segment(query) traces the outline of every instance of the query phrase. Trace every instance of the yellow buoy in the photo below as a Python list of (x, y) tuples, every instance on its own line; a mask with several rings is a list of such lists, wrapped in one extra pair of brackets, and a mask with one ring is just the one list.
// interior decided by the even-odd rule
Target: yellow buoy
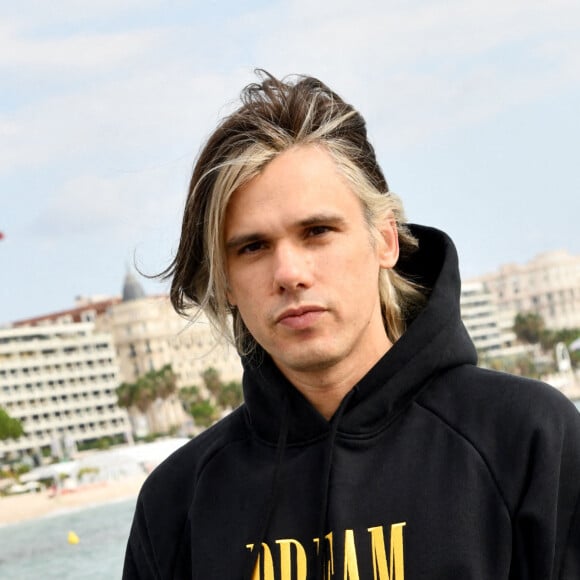
[(69, 531), (68, 534), (68, 543), (71, 544), (75, 545), (79, 543), (80, 540), (77, 534), (73, 531)]

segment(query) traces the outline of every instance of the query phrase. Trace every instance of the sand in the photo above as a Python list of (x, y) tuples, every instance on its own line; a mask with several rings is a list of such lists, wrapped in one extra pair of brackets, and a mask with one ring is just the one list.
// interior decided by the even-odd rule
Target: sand
[(136, 497), (148, 473), (157, 465), (177, 449), (189, 441), (189, 438), (165, 438), (149, 443), (121, 446), (105, 451), (79, 453), (75, 461), (76, 468), (95, 467), (101, 475), (105, 474), (101, 481), (87, 485), (82, 485), (70, 491), (53, 496), (49, 491), (45, 491), (14, 496), (0, 497), (0, 526), (37, 518), (63, 511), (106, 503), (112, 501)]
[(44, 516), (73, 508), (85, 507), (105, 503), (109, 501), (135, 497), (145, 479), (146, 475), (137, 475), (114, 481), (103, 482), (77, 488), (76, 490), (55, 496), (51, 496), (49, 492), (45, 491), (14, 496), (0, 497), (0, 525), (11, 524)]

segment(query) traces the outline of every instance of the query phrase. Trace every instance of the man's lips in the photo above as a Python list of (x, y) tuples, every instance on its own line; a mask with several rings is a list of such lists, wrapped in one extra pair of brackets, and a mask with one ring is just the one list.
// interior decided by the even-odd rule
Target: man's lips
[(305, 307), (291, 308), (284, 311), (275, 319), (277, 323), (294, 330), (299, 330), (307, 328), (317, 322), (325, 311), (324, 308), (317, 306), (303, 306)]

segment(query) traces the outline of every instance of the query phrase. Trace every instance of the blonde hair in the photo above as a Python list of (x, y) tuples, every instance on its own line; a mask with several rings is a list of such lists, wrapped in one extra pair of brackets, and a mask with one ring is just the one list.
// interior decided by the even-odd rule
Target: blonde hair
[[(389, 190), (373, 149), (367, 138), (365, 121), (359, 113), (319, 80), (308, 76), (279, 80), (264, 71), (258, 71), (262, 82), (248, 85), (241, 94), (242, 106), (223, 121), (209, 138), (195, 165), (184, 212), (180, 242), (175, 258), (160, 277), (172, 279), (170, 297), (176, 311), (187, 317), (192, 308), (204, 312), (220, 332), (231, 338), (241, 354), (251, 354), (256, 348), (257, 344), (245, 325), (238, 311), (229, 306), (226, 295), (227, 285), (223, 231), (227, 206), (232, 194), (258, 174), (276, 156), (295, 146), (316, 144), (325, 147), (361, 202), (372, 237), (378, 235), (378, 224), (388, 215), (393, 215), (397, 225), (401, 255), (406, 257), (416, 249), (418, 244), (407, 227), (401, 200)], [(421, 288), (398, 273), (396, 269), (380, 270), (379, 289), (385, 327), (390, 340), (395, 342), (405, 330), (407, 322), (426, 301)], [(230, 331), (229, 314), (233, 318), (233, 338)]]

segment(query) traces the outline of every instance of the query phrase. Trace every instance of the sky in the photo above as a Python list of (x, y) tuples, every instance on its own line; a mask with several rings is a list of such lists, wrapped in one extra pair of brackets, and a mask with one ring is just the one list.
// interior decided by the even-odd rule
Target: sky
[[(451, 235), (458, 247), (462, 279), (487, 273), (508, 262), (525, 263), (541, 252), (562, 249), (580, 255), (580, 3), (575, 0), (428, 0), (279, 0), (216, 1), (102, 0), (95, 2), (76, 0), (0, 0), (0, 233), (0, 324), (71, 308), (77, 296), (119, 295), (127, 269), (134, 264), (151, 275), (167, 267), (177, 249), (183, 205), (195, 157), (217, 123), (235, 107), (242, 87), (256, 79), (254, 69), (262, 68), (279, 77), (296, 73), (319, 77), (362, 113), (391, 189), (402, 196), (409, 221), (439, 227)], [(169, 283), (142, 279), (147, 293), (166, 293)]]

